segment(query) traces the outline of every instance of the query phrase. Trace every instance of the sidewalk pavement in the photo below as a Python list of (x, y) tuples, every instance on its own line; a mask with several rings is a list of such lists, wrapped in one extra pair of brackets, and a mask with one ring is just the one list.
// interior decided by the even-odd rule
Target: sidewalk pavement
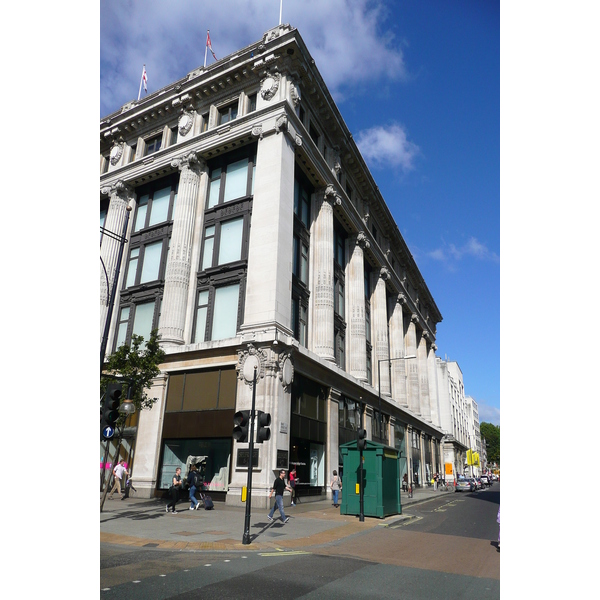
[(216, 551), (300, 551), (337, 541), (377, 527), (401, 523), (412, 518), (409, 509), (412, 505), (449, 494), (429, 488), (416, 489), (410, 499), (405, 491), (401, 493), (402, 514), (389, 516), (383, 519), (365, 516), (362, 523), (357, 515), (340, 515), (340, 508), (334, 508), (330, 500), (306, 501), (296, 505), (285, 507), (285, 515), (291, 518), (286, 524), (282, 524), (278, 509), (274, 514), (274, 519), (271, 523), (267, 517), (268, 510), (252, 507), (249, 532), (251, 541), (249, 545), (242, 544), (245, 524), (245, 506), (234, 507), (216, 501), (214, 510), (189, 510), (189, 500), (181, 500), (177, 505), (177, 514), (165, 513), (166, 501), (159, 499), (139, 499), (131, 497), (123, 500), (116, 496), (111, 500), (106, 500), (100, 516), (100, 543), (140, 547), (195, 551), (207, 550)]

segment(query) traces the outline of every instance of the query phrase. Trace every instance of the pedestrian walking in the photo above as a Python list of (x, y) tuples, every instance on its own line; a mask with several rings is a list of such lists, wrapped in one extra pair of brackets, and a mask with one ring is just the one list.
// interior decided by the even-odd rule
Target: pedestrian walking
[(182, 488), (181, 469), (180, 467), (177, 467), (173, 478), (171, 487), (169, 488), (169, 492), (171, 500), (166, 506), (166, 512), (168, 513), (171, 507), (174, 514), (178, 512), (174, 509), (179, 498), (179, 493)]
[(275, 503), (267, 517), (272, 522), (276, 506), (279, 510), (281, 517), (283, 523), (287, 523), (290, 519), (284, 514), (283, 499), (283, 494), (286, 489), (292, 492), (292, 488), (285, 484), (285, 470), (281, 470), (278, 477), (275, 480), (269, 494), (269, 500), (275, 491)]
[(500, 505), (499, 507), (497, 517), (497, 522), (499, 526), (498, 537), (498, 543), (497, 546), (499, 551), (500, 549)]
[(298, 480), (296, 472), (296, 468), (294, 468), (290, 471), (289, 478), (290, 486), (292, 489), (291, 505), (294, 506), (296, 505), (296, 485), (299, 480)]
[(109, 494), (108, 498), (111, 500), (115, 490), (117, 490), (119, 495), (121, 494), (121, 482), (123, 478), (123, 475), (128, 476), (129, 474), (125, 466), (125, 460), (120, 460), (117, 464), (113, 470), (114, 484)]
[(197, 470), (197, 466), (193, 464), (190, 469), (189, 475), (187, 480), (189, 488), (189, 498), (191, 502), (190, 510), (194, 510), (198, 509), (199, 503), (195, 496), (196, 491), (199, 485), (199, 475)]
[(338, 508), (338, 498), (339, 492), (342, 487), (341, 479), (338, 477), (337, 470), (333, 470), (333, 477), (330, 486), (332, 490), (333, 496), (333, 503), (334, 507)]

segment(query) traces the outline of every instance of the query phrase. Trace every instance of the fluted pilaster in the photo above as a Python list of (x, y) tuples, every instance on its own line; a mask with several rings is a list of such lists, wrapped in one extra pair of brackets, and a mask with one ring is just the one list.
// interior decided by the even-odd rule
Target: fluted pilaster
[[(374, 366), (381, 380), (377, 382), (378, 388), (382, 394), (390, 395), (389, 358), (388, 326), (387, 313), (387, 303), (386, 286), (385, 282), (390, 276), (389, 271), (383, 266), (377, 274), (371, 303), (372, 337), (374, 344)], [(379, 361), (383, 361), (379, 366)]]
[(361, 380), (367, 381), (366, 341), (365, 304), (364, 273), (364, 249), (370, 247), (365, 234), (361, 232), (349, 241), (350, 251), (350, 258), (347, 271), (346, 286), (348, 298), (350, 323), (348, 344), (349, 350), (348, 364), (350, 374)]
[(172, 162), (172, 166), (178, 168), (180, 172), (177, 201), (173, 217), (173, 226), (165, 274), (165, 282), (159, 328), (162, 345), (184, 344), (184, 332), (187, 303), (191, 274), (191, 260), (195, 220), (202, 172), (207, 167), (194, 151), (187, 155)]
[[(418, 360), (407, 360), (408, 380), (408, 405), (411, 411), (420, 414), (419, 379)], [(413, 313), (409, 322), (406, 337), (406, 350), (409, 355), (417, 356), (417, 341), (416, 324), (418, 320), (417, 315)]]
[(312, 347), (314, 352), (321, 357), (331, 361), (335, 361), (334, 348), (334, 232), (333, 204), (339, 201), (331, 186), (315, 194), (313, 229), (311, 235), (313, 266), (313, 287), (312, 336)]
[[(100, 250), (101, 263), (100, 268), (100, 335), (102, 339), (108, 312), (108, 301), (113, 285), (117, 285), (115, 275), (120, 247), (120, 242), (109, 235), (103, 235)], [(113, 186), (102, 188), (101, 193), (111, 196), (104, 228), (108, 231), (120, 236), (122, 235), (128, 206), (134, 195), (133, 189), (122, 181), (117, 181)], [(108, 275), (108, 288), (106, 278)]]
[(417, 355), (418, 359), (420, 399), (420, 411), (423, 418), (431, 423), (431, 412), (428, 373), (427, 350), (427, 346), (428, 332), (422, 332), (419, 342)]
[(403, 306), (406, 302), (405, 298), (403, 294), (399, 294), (398, 296), (390, 298), (390, 315), (389, 336), (390, 356), (391, 386), (392, 398), (402, 406), (408, 406), (407, 383), (407, 369), (406, 360), (393, 360), (400, 359), (406, 356), (405, 351)]

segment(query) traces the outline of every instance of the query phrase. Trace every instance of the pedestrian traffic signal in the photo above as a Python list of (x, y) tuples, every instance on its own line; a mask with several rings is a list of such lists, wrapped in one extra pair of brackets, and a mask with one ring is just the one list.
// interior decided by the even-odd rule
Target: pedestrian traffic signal
[(269, 440), (271, 435), (271, 431), (269, 427), (271, 423), (271, 414), (261, 411), (257, 411), (257, 443), (261, 443)]
[(365, 429), (359, 429), (358, 434), (357, 447), (359, 451), (362, 451), (366, 449), (366, 437), (367, 433)]
[(109, 439), (113, 434), (105, 435), (107, 428), (114, 432), (116, 422), (119, 417), (119, 412), (118, 410), (121, 402), (122, 390), (122, 384), (118, 383), (109, 383), (106, 388), (101, 409), (101, 434), (104, 439)]
[(234, 417), (234, 421), (233, 438), (238, 442), (248, 442), (248, 436), (250, 416), (250, 410), (243, 410), (235, 413)]

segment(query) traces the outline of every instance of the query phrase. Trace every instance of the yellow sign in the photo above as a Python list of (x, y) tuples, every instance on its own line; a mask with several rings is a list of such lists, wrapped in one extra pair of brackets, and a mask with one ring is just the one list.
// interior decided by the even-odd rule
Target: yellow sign
[(246, 501), (247, 495), (247, 486), (243, 486), (242, 488), (241, 497), (241, 501), (244, 502)]
[(473, 465), (473, 453), (471, 449), (467, 450), (467, 464), (469, 465)]
[(356, 483), (356, 493), (357, 495), (360, 494), (360, 484), (358, 483)]
[(445, 463), (445, 474), (448, 475), (452, 475), (453, 473), (452, 463)]

